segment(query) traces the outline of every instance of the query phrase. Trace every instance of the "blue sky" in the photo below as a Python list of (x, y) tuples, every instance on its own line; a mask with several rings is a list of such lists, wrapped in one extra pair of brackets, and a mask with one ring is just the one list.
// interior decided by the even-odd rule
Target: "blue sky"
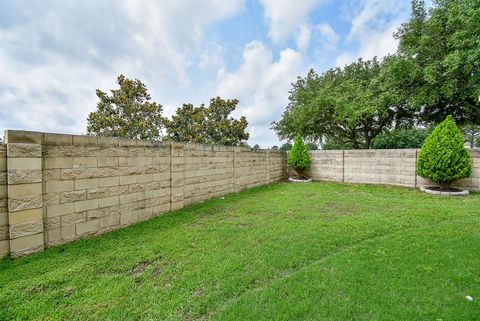
[(115, 87), (115, 79), (121, 72), (128, 77), (141, 79), (147, 86), (154, 100), (163, 105), (167, 116), (183, 103), (200, 104), (217, 95), (241, 100), (234, 116), (245, 115), (249, 121), (250, 143), (266, 147), (281, 144), (270, 129), (271, 122), (279, 119), (288, 101), (288, 92), (297, 76), (304, 76), (310, 67), (320, 72), (336, 66), (342, 66), (361, 57), (366, 59), (395, 52), (398, 43), (391, 34), (409, 17), (409, 1), (405, 0), (188, 0), (137, 1), (129, 0), (64, 1), (42, 0), (0, 0), (0, 130), (20, 129), (80, 134), (85, 132), (87, 114), (96, 108), (95, 89), (107, 90)]

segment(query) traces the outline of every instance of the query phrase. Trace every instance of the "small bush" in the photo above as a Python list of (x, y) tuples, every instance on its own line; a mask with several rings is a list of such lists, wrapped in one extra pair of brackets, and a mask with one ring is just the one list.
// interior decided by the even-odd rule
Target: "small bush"
[(417, 170), (418, 175), (424, 178), (432, 181), (436, 183), (443, 189), (447, 189), (453, 181), (460, 179), (470, 177), (472, 169), (470, 158), (468, 151), (464, 148), (464, 140), (452, 117), (448, 116), (445, 120), (436, 127), (432, 133), (426, 139), (421, 149), (418, 157)]
[(304, 143), (300, 134), (298, 134), (296, 138), (293, 146), (288, 157), (288, 165), (289, 165), (296, 170), (300, 177), (304, 177), (304, 171), (310, 167), (311, 162), (306, 145)]

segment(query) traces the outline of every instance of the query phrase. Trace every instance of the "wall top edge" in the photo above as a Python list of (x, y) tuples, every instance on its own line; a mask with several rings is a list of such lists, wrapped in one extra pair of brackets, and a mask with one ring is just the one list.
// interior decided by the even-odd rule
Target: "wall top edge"
[(49, 133), (32, 131), (18, 130), (5, 130), (5, 140), (4, 144), (21, 143), (48, 145), (69, 145), (73, 146), (77, 145), (86, 146), (100, 146), (123, 147), (151, 147), (168, 148), (171, 146), (182, 147), (187, 150), (206, 151), (234, 151), (238, 152), (245, 151), (263, 153), (269, 152), (282, 154), (286, 152), (263, 149), (255, 149), (247, 147), (239, 147), (219, 145), (197, 144), (182, 143), (166, 141), (156, 141), (132, 139), (124, 139), (115, 137), (97, 136), (79, 135), (55, 133)]
[[(313, 153), (330, 153), (328, 152), (335, 153), (347, 152), (352, 153), (365, 153), (386, 152), (411, 152), (420, 151), (420, 149), (417, 149), (407, 148), (405, 149), (362, 149), (340, 150), (313, 150), (308, 152)], [(480, 148), (467, 148), (468, 151), (473, 152), (480, 152)]]

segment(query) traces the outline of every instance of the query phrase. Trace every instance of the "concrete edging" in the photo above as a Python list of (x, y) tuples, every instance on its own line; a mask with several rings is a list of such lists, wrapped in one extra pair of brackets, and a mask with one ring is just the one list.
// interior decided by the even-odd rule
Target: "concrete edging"
[(469, 195), (469, 191), (467, 190), (461, 190), (457, 192), (453, 192), (443, 191), (433, 190), (427, 187), (420, 187), (420, 191), (430, 194), (434, 195), (449, 196), (465, 196)]

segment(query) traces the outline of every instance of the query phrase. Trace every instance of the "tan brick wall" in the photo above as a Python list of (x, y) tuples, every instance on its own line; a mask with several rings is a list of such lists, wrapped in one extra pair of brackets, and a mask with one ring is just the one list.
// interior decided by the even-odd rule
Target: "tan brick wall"
[(64, 243), (91, 234), (98, 234), (150, 218), (170, 210), (171, 193), (170, 184), (171, 177), (170, 144), (118, 139), (75, 136), (68, 138), (56, 135), (44, 134), (43, 198), (44, 202), (46, 246)]
[(0, 256), (9, 252), (17, 256), (87, 236), (102, 233), (148, 219), (171, 210), (180, 209), (187, 205), (248, 188), (285, 179), (285, 153), (220, 146), (172, 143), (158, 143), (136, 140), (124, 140), (116, 138), (13, 131), (6, 131), (7, 149), (13, 153), (7, 157), (5, 145), (0, 150), (0, 176), (3, 170), (4, 186), (14, 197), (8, 197), (9, 208), (0, 206), (0, 217), (6, 233), (0, 234), (4, 239), (0, 246)]
[[(314, 179), (321, 180), (341, 181), (352, 183), (365, 183), (394, 185), (410, 187), (431, 186), (433, 183), (424, 180), (416, 175), (416, 162), (418, 154), (418, 150), (412, 149), (390, 150), (356, 150), (334, 151), (314, 151), (310, 152), (312, 163), (310, 174)], [(473, 191), (480, 191), (480, 150), (476, 149), (470, 150), (473, 167), (473, 172), (470, 178), (458, 182), (454, 185), (458, 187), (463, 187)]]
[(9, 253), (9, 227), (7, 197), (7, 150), (6, 145), (0, 143), (0, 257), (4, 255)]
[(38, 139), (42, 139), (42, 133), (30, 133), (26, 142), (12, 142), (7, 144), (7, 185), (8, 207), (9, 241), (9, 249), (12, 256), (19, 256), (43, 250), (44, 246), (43, 206), (42, 197), (43, 186), (42, 181), (42, 145), (38, 143)]

